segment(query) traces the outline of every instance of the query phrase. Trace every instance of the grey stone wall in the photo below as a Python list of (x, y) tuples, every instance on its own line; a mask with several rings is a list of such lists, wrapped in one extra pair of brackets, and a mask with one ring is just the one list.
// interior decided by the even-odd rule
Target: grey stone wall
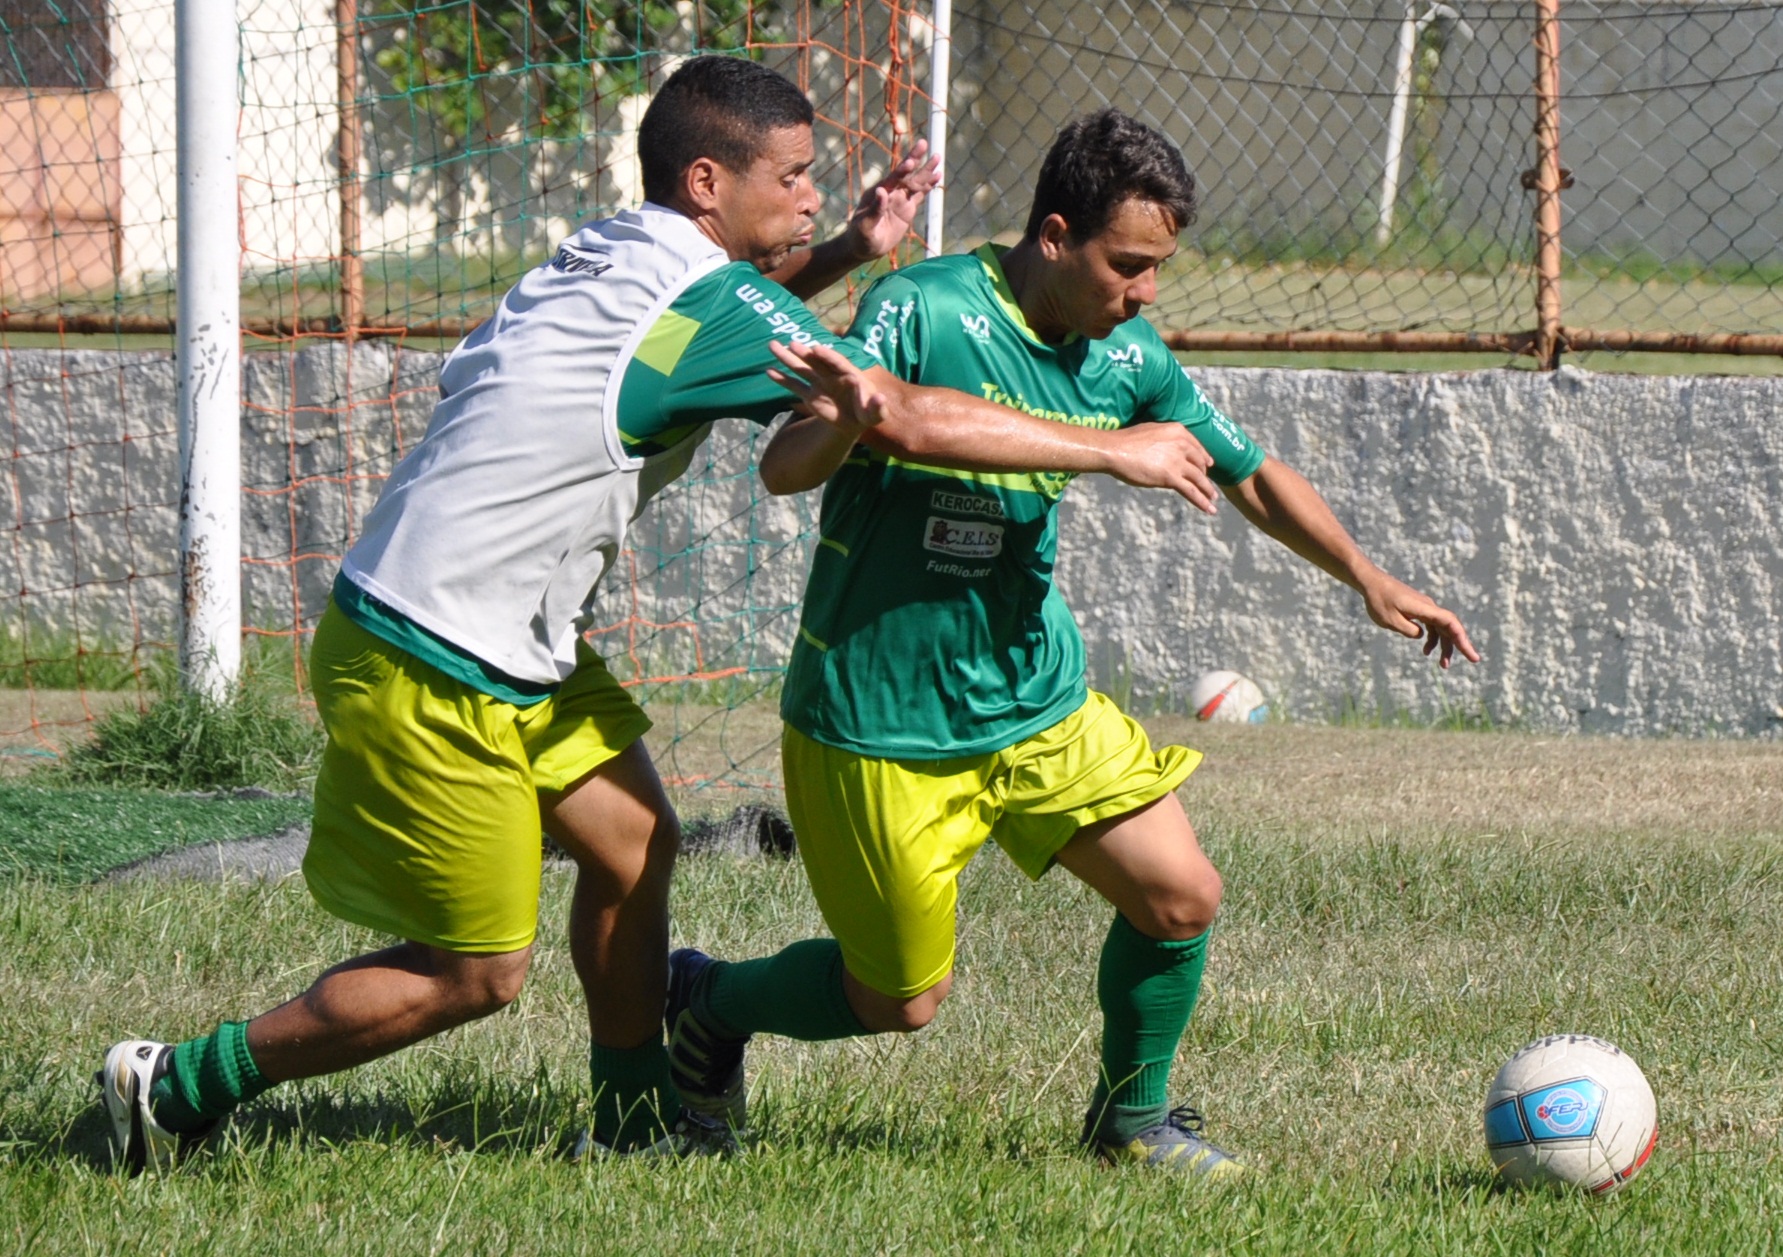
[[(1441, 676), (1411, 643), (1373, 628), (1354, 595), (1248, 527), (1229, 505), (1211, 522), (1172, 499), (1085, 477), (1065, 497), (1059, 579), (1082, 623), (1095, 679), (1146, 702), (1177, 704), (1196, 674), (1221, 666), (1247, 672), (1293, 716), (1327, 718), (1343, 705), (1429, 717), (1451, 710), (1552, 731), (1783, 736), (1783, 379), (1484, 372), (1432, 375), (1206, 368), (1195, 373), (1208, 393), (1278, 456), (1307, 474), (1374, 558), (1464, 615), (1485, 660)], [(167, 642), (175, 636), (176, 449), (173, 366), (166, 355), (18, 350), (0, 357), (0, 390), (10, 455), (0, 486), (0, 626), (80, 632), (88, 643)], [(270, 629), (313, 624), (339, 559), (390, 466), (425, 427), (440, 358), (371, 344), (249, 356), (244, 376), (244, 589), (249, 623)], [(694, 470), (640, 519), (625, 566), (603, 595), (601, 648), (635, 675), (764, 676), (781, 663), (793, 633), (817, 498), (768, 499), (750, 469), (761, 436), (746, 424), (723, 425)]]
[(1199, 672), (1217, 667), (1243, 670), (1294, 715), (1328, 715), (1348, 700), (1375, 712), (1488, 714), (1496, 722), (1569, 732), (1783, 734), (1783, 379), (1606, 376), (1566, 368), (1552, 376), (1508, 370), (1433, 375), (1219, 369), (1196, 372), (1210, 396), (1275, 454), (1311, 478), (1374, 559), (1463, 615), (1484, 658), (1441, 677), (1412, 643), (1373, 628), (1355, 596), (1251, 528), (1227, 506), (1215, 521), (1106, 482), (1081, 481), (1066, 498), (1060, 580), (1084, 626), (1093, 661), (1142, 690), (1178, 695)]

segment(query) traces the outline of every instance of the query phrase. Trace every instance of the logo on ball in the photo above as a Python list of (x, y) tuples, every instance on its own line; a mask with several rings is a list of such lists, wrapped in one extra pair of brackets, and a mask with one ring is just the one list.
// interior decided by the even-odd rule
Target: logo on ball
[(1551, 1086), (1524, 1093), (1521, 1103), (1530, 1138), (1537, 1142), (1590, 1137), (1594, 1132), (1606, 1096), (1605, 1089), (1592, 1079), (1575, 1077)]
[(1571, 1134), (1584, 1124), (1589, 1108), (1584, 1098), (1574, 1091), (1563, 1089), (1550, 1093), (1537, 1109), (1537, 1116), (1546, 1121), (1556, 1133)]

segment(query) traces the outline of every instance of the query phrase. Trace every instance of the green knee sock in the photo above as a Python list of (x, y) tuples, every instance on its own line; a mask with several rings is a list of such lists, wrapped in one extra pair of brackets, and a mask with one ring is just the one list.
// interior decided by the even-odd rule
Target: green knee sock
[(156, 1121), (173, 1133), (185, 1133), (199, 1129), (266, 1091), (274, 1084), (264, 1078), (253, 1059), (247, 1043), (246, 1022), (225, 1022), (211, 1035), (179, 1043), (174, 1049), (170, 1071), (151, 1088), (150, 1105)]
[(869, 1034), (848, 1004), (843, 984), (844, 965), (839, 945), (832, 939), (812, 939), (794, 943), (773, 956), (742, 962), (715, 962), (707, 971), (693, 995), (694, 1013), (719, 1033), (737, 1037), (755, 1033), (769, 1033), (806, 1041), (823, 1041)]
[(1164, 1120), (1168, 1109), (1167, 1088), (1171, 1063), (1198, 999), (1210, 930), (1184, 941), (1163, 941), (1141, 934), (1125, 917), (1117, 914), (1103, 947), (1098, 968), (1098, 999), (1104, 1018), (1101, 1071), (1090, 1108), (1097, 1137), (1108, 1142), (1125, 1142), (1141, 1131)]
[(597, 1140), (616, 1151), (627, 1151), (653, 1143), (664, 1135), (681, 1110), (681, 1098), (671, 1079), (667, 1052), (660, 1040), (630, 1049), (617, 1049), (590, 1044), (590, 1070), (594, 1099), (594, 1129)]

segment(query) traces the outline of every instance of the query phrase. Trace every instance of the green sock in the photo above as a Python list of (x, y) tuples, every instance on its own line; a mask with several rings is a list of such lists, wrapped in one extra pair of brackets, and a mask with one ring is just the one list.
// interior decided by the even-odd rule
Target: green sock
[(176, 1045), (168, 1074), (154, 1084), (150, 1094), (151, 1111), (162, 1126), (175, 1133), (192, 1132), (225, 1115), (275, 1085), (262, 1075), (249, 1050), (245, 1022), (223, 1022), (213, 1034)]
[(619, 1049), (590, 1044), (590, 1070), (594, 1099), (594, 1137), (614, 1151), (627, 1151), (653, 1143), (664, 1135), (681, 1110), (681, 1098), (670, 1077), (669, 1061), (664, 1044), (657, 1040), (632, 1049)]
[(805, 1041), (823, 1041), (869, 1034), (848, 1004), (843, 984), (844, 965), (839, 945), (834, 939), (811, 939), (792, 944), (775, 955), (743, 962), (713, 962), (692, 995), (694, 1013), (719, 1033), (734, 1037), (757, 1033), (769, 1033)]
[(1104, 1018), (1100, 1076), (1090, 1105), (1096, 1136), (1106, 1142), (1125, 1143), (1141, 1131), (1164, 1120), (1167, 1113), (1169, 1072), (1179, 1043), (1196, 1005), (1204, 968), (1210, 930), (1184, 941), (1162, 941), (1142, 934), (1118, 913), (1102, 949), (1098, 971), (1098, 999)]

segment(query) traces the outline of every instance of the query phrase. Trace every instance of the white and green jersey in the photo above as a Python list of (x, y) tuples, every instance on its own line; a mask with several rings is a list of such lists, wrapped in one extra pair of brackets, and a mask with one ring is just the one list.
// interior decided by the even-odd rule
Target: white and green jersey
[[(1064, 473), (990, 474), (911, 464), (858, 446), (826, 486), (814, 559), (782, 701), (785, 722), (818, 742), (876, 758), (939, 759), (998, 751), (1052, 726), (1082, 705), (1087, 695), (1082, 639), (1052, 579), (1057, 543), (1056, 506), (1072, 476)], [(1196, 435), (1215, 461), (1210, 476), (1221, 485), (1239, 484), (1261, 466), (1265, 453), (1205, 398), (1144, 319), (1129, 320), (1105, 339), (1046, 344), (1028, 326), (1000, 268), (1000, 249), (988, 245), (974, 254), (931, 259), (880, 280), (863, 299), (849, 336), (892, 373), (917, 384), (950, 387), (1054, 421), (1110, 429), (1142, 421), (1180, 422)]]
[(442, 370), (439, 400), (424, 438), (397, 464), (343, 564), (342, 610), (366, 628), (481, 690), (515, 702), (542, 695), (574, 670), (576, 638), (589, 626), (595, 588), (623, 544), (629, 524), (653, 495), (685, 471), (715, 419), (736, 416), (763, 425), (791, 407), (792, 396), (766, 377), (770, 340), (835, 344), (864, 366), (872, 362), (860, 348), (838, 343), (794, 296), (746, 263), (735, 262), (678, 212), (647, 204), (641, 209), (584, 225), (506, 295), (497, 311), (453, 351)]

